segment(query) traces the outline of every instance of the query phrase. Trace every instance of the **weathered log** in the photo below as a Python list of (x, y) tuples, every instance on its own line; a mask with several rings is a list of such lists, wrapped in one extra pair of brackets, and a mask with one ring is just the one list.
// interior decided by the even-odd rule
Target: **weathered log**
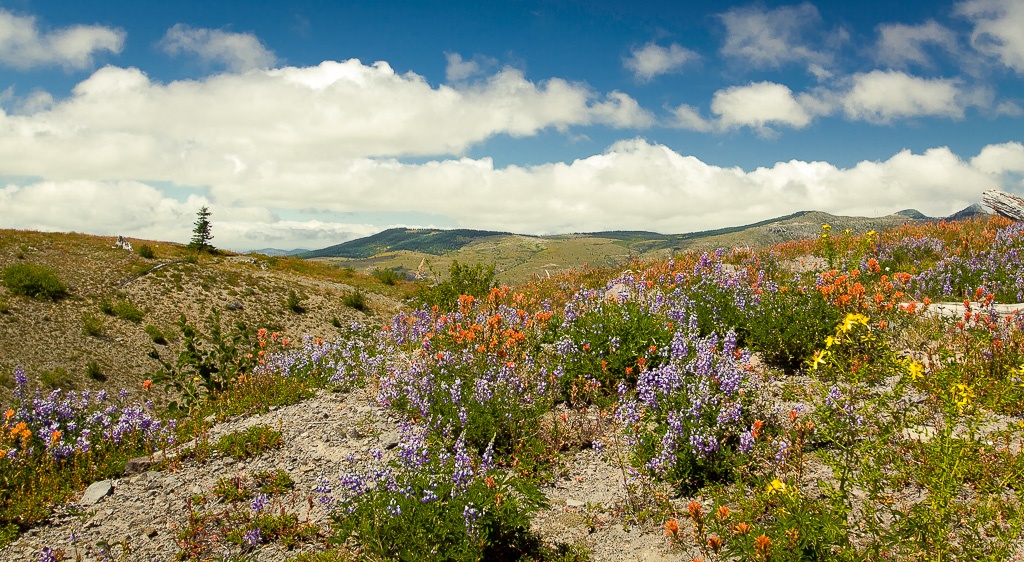
[(1009, 219), (1019, 221), (1024, 219), (1024, 199), (1002, 191), (994, 190), (987, 190), (982, 195), (982, 203), (1000, 215)]

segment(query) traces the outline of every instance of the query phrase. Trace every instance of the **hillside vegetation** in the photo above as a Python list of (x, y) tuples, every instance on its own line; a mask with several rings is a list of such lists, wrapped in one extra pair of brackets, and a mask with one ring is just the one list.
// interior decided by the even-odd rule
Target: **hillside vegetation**
[[(896, 214), (877, 218), (836, 216), (820, 212), (805, 211), (748, 225), (680, 234), (663, 234), (639, 231), (614, 231), (548, 236), (530, 236), (484, 231), (395, 228), (367, 237), (303, 254), (303, 257), (365, 272), (380, 268), (398, 270), (412, 277), (424, 263), (425, 274), (446, 271), (453, 260), (463, 263), (494, 263), (497, 267), (497, 278), (505, 283), (516, 284), (584, 267), (617, 267), (633, 258), (666, 259), (679, 252), (704, 249), (709, 250), (739, 246), (762, 248), (790, 241), (816, 237), (821, 224), (829, 223), (840, 231), (848, 229), (857, 233), (895, 227), (905, 223), (937, 221), (913, 210), (906, 210)], [(961, 219), (985, 213), (982, 209), (973, 207), (956, 214)]]
[[(773, 560), (1012, 560), (1024, 555), (1024, 316), (1002, 305), (1024, 301), (1024, 224), (988, 218), (954, 222), (921, 222), (861, 233), (828, 223), (817, 225), (815, 237), (768, 246), (678, 253), (669, 259), (635, 259), (617, 268), (589, 268), (398, 312), (379, 326), (350, 327), (331, 340), (307, 338), (300, 346), (270, 329), (234, 339), (227, 334), (186, 337), (168, 387), (185, 406), (172, 410), (133, 402), (137, 389), (112, 405), (108, 396), (31, 393), (37, 374), (18, 370), (0, 434), (0, 538), (15, 542), (0, 555), (70, 556), (69, 526), (38, 534), (51, 542), (35, 552), (29, 535), (89, 481), (124, 474), (127, 459), (155, 449), (178, 455), (172, 460), (150, 459), (150, 473), (124, 478), (136, 490), (168, 470), (203, 486), (166, 493), (183, 511), (169, 514), (173, 537), (153, 534), (182, 559), (353, 560), (609, 560), (632, 559)], [(4, 294), (16, 306), (64, 306), (83, 291), (81, 278), (67, 275), (68, 295), (51, 301)], [(931, 313), (940, 301), (959, 302), (964, 310), (953, 318)], [(310, 445), (310, 434), (343, 418), (346, 425)], [(307, 446), (307, 457), (278, 456), (292, 441)], [(212, 440), (209, 434), (231, 419), (245, 424)], [(140, 398), (153, 399), (163, 390), (145, 380)], [(314, 282), (299, 275), (283, 293)], [(309, 308), (323, 305), (303, 289)], [(198, 477), (213, 466), (222, 478)]]

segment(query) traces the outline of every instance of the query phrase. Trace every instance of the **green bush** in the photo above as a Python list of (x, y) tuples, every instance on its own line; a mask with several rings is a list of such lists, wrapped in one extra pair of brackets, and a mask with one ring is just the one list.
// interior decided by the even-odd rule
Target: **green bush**
[(290, 290), (285, 303), (287, 308), (297, 314), (301, 314), (305, 312), (305, 309), (302, 305), (303, 298), (298, 295), (294, 290)]
[(9, 313), (10, 309), (9, 304), (6, 299), (2, 298), (0, 298), (0, 314), (5, 314)]
[(747, 343), (752, 350), (759, 352), (766, 364), (792, 373), (805, 366), (815, 351), (821, 348), (826, 337), (830, 336), (842, 317), (841, 311), (833, 305), (818, 291), (800, 291), (788, 290), (764, 294), (760, 305), (745, 328)]
[(144, 316), (144, 312), (129, 301), (125, 300), (114, 304), (112, 308), (113, 312), (117, 317), (136, 323), (140, 323)]
[(8, 266), (3, 273), (3, 283), (12, 293), (42, 300), (57, 300), (67, 295), (67, 287), (52, 269), (34, 264), (21, 263)]
[(155, 259), (155, 254), (151, 246), (147, 244), (141, 244), (137, 250), (138, 255), (143, 258), (148, 259)]
[(217, 445), (217, 450), (238, 460), (254, 457), (268, 450), (282, 446), (282, 434), (266, 425), (256, 425), (243, 432), (235, 432), (222, 436)]
[(89, 360), (86, 366), (86, 375), (91, 379), (96, 381), (103, 382), (107, 380), (107, 378), (102, 372), (98, 362), (94, 360)]
[(76, 388), (75, 379), (64, 367), (58, 367), (54, 369), (40, 372), (39, 381), (46, 387), (52, 389), (72, 389)]
[(152, 342), (159, 345), (167, 345), (168, 342), (164, 333), (160, 328), (154, 325), (148, 325), (143, 329), (146, 333), (151, 339)]
[(470, 295), (476, 297), (485, 297), (495, 285), (495, 264), (483, 265), (485, 264), (463, 265), (456, 260), (450, 265), (448, 279), (434, 286), (422, 288), (418, 296), (420, 303), (429, 306), (438, 306), (441, 310), (448, 311), (454, 310), (458, 305), (458, 298), (462, 295)]
[(343, 298), (343, 304), (354, 309), (365, 312), (369, 310), (369, 306), (366, 300), (365, 294), (361, 290), (357, 289), (356, 291), (347, 295)]
[(82, 321), (83, 325), (83, 334), (92, 337), (101, 337), (105, 332), (105, 324), (102, 318), (88, 313), (84, 313)]
[(392, 286), (394, 285), (404, 277), (396, 270), (383, 268), (377, 268), (372, 271), (372, 275), (385, 285)]

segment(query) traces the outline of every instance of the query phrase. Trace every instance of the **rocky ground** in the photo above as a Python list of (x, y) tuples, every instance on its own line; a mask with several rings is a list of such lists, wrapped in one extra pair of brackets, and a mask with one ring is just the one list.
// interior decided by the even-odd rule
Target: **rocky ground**
[[(398, 442), (397, 421), (373, 403), (366, 388), (348, 393), (320, 392), (315, 398), (257, 416), (231, 420), (215, 425), (209, 432), (209, 441), (214, 444), (220, 436), (259, 424), (279, 429), (283, 435), (283, 447), (242, 462), (220, 455), (200, 463), (191, 459), (175, 461), (160, 471), (143, 471), (96, 485), (94, 495), (85, 491), (79, 500), (59, 507), (46, 523), (31, 530), (0, 551), (0, 560), (38, 561), (44, 548), (63, 549), (66, 560), (173, 560), (185, 542), (181, 535), (189, 526), (188, 516), (196, 496), (204, 495), (208, 502), (200, 508), (211, 513), (230, 507), (210, 492), (222, 477), (249, 477), (257, 471), (284, 469), (296, 483), (292, 492), (274, 498), (274, 509), (282, 508), (329, 531), (327, 514), (315, 500), (314, 488), (322, 477), (333, 481), (351, 467), (348, 459), (379, 448), (389, 454)], [(631, 560), (644, 561), (678, 560), (681, 553), (670, 548), (657, 524), (624, 525), (616, 508), (626, 501), (621, 472), (608, 450), (586, 449), (568, 458), (554, 480), (543, 489), (552, 505), (534, 518), (535, 528), (547, 541), (585, 546), (595, 561)], [(302, 545), (290, 551), (274, 543), (262, 546), (250, 559), (272, 561), (288, 560), (300, 553), (325, 549), (322, 542)], [(238, 553), (238, 546), (222, 543), (214, 549), (221, 554)]]

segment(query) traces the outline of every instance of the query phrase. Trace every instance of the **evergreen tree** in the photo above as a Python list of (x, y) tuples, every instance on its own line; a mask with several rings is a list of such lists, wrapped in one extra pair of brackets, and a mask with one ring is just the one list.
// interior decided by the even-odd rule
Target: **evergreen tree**
[(197, 213), (197, 218), (193, 232), (194, 233), (189, 246), (200, 251), (213, 248), (209, 243), (213, 238), (211, 231), (211, 225), (209, 218), (211, 214), (207, 206), (203, 206)]

